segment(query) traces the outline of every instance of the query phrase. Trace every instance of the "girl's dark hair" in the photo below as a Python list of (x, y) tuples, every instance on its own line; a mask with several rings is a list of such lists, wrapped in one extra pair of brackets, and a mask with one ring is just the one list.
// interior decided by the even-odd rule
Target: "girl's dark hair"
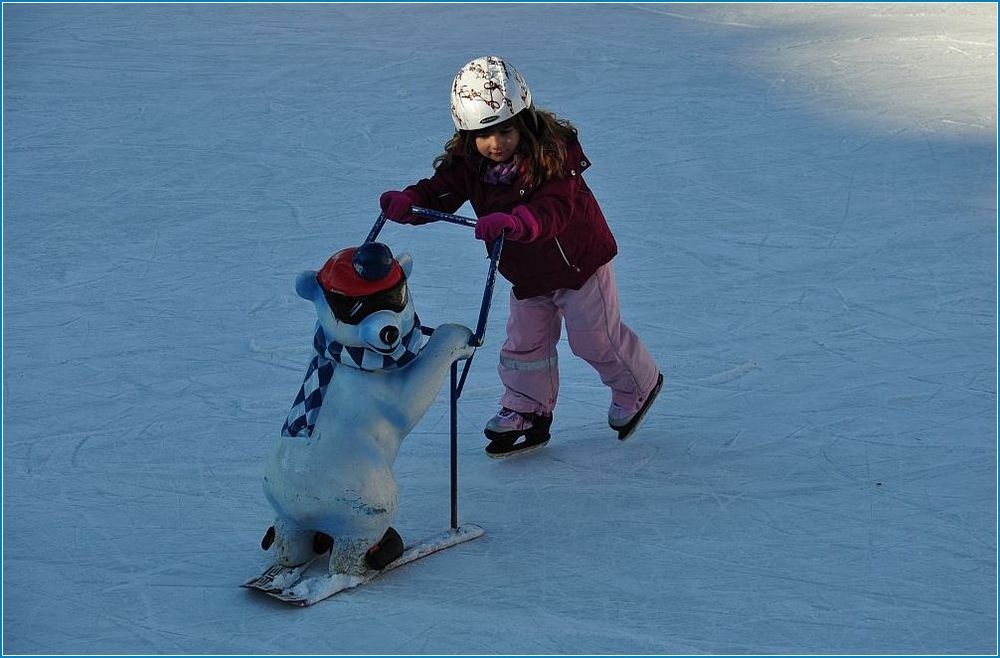
[(456, 131), (444, 146), (444, 153), (435, 158), (432, 165), (436, 169), (451, 164), (455, 155), (464, 153), (469, 156), (480, 157), (475, 146), (476, 135), (501, 127), (509, 122), (517, 128), (521, 137), (519, 153), (526, 163), (525, 180), (528, 185), (535, 186), (561, 176), (564, 170), (566, 157), (566, 144), (577, 139), (577, 129), (567, 120), (559, 118), (549, 111), (529, 108), (516, 114), (506, 122), (478, 131)]

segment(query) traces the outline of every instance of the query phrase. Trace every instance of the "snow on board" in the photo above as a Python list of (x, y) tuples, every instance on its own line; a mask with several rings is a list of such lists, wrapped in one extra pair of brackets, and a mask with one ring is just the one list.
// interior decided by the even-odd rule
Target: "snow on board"
[(242, 587), (262, 592), (274, 598), (296, 606), (308, 606), (326, 599), (338, 593), (370, 582), (383, 574), (410, 563), (456, 545), (481, 537), (486, 531), (476, 524), (466, 523), (455, 529), (449, 529), (428, 537), (406, 548), (402, 556), (388, 565), (381, 571), (370, 570), (364, 575), (331, 574), (326, 571), (326, 561), (321, 556), (303, 565), (289, 568), (273, 565), (260, 575), (245, 582)]

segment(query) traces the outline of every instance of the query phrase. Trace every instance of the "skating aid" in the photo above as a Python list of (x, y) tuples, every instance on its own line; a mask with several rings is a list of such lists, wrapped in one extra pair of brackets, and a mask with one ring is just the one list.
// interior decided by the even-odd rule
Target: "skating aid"
[[(291, 567), (273, 563), (259, 575), (243, 583), (243, 587), (262, 592), (273, 598), (298, 606), (310, 605), (343, 591), (369, 582), (384, 573), (434, 553), (482, 536), (485, 531), (478, 525), (458, 522), (457, 449), (457, 403), (463, 389), (475, 349), (467, 356), (463, 371), (459, 374), (457, 360), (450, 363), (451, 463), (451, 528), (404, 547), (400, 536), (391, 528), (365, 557), (367, 568), (362, 574), (330, 573), (329, 562), (335, 539), (317, 532), (314, 538), (312, 557), (303, 564)], [(482, 346), (495, 284), (497, 267), (504, 240), (502, 235), (492, 244), (488, 275), (476, 330), (469, 339), (469, 345), (474, 348)], [(413, 208), (414, 213), (432, 219), (474, 227), (476, 220), (420, 208)], [(383, 212), (377, 219), (364, 243), (374, 242), (387, 220)], [(264, 536), (261, 546), (266, 551), (275, 542), (275, 530), (273, 525)], [(421, 334), (430, 335), (436, 330), (421, 325), (418, 318), (416, 322)]]

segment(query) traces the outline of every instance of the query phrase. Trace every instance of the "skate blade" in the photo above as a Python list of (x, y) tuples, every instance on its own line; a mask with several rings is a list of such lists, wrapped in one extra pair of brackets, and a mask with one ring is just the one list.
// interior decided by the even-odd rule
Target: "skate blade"
[(488, 449), (492, 446), (487, 446), (486, 450), (486, 454), (491, 458), (499, 460), (508, 459), (528, 454), (536, 451), (546, 446), (549, 441), (548, 438), (544, 441), (523, 447), (508, 450), (492, 452)]
[(498, 444), (512, 445), (520, 438), (526, 434), (524, 431), (511, 431), (503, 433), (487, 429), (483, 432), (487, 439)]

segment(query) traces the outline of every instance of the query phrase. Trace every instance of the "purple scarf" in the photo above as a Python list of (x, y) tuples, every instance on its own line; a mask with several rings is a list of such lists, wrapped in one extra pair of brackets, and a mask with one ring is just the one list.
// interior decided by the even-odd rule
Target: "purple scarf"
[(508, 184), (516, 177), (519, 172), (519, 158), (516, 157), (507, 162), (499, 163), (487, 167), (484, 176), (484, 181), (490, 184)]

